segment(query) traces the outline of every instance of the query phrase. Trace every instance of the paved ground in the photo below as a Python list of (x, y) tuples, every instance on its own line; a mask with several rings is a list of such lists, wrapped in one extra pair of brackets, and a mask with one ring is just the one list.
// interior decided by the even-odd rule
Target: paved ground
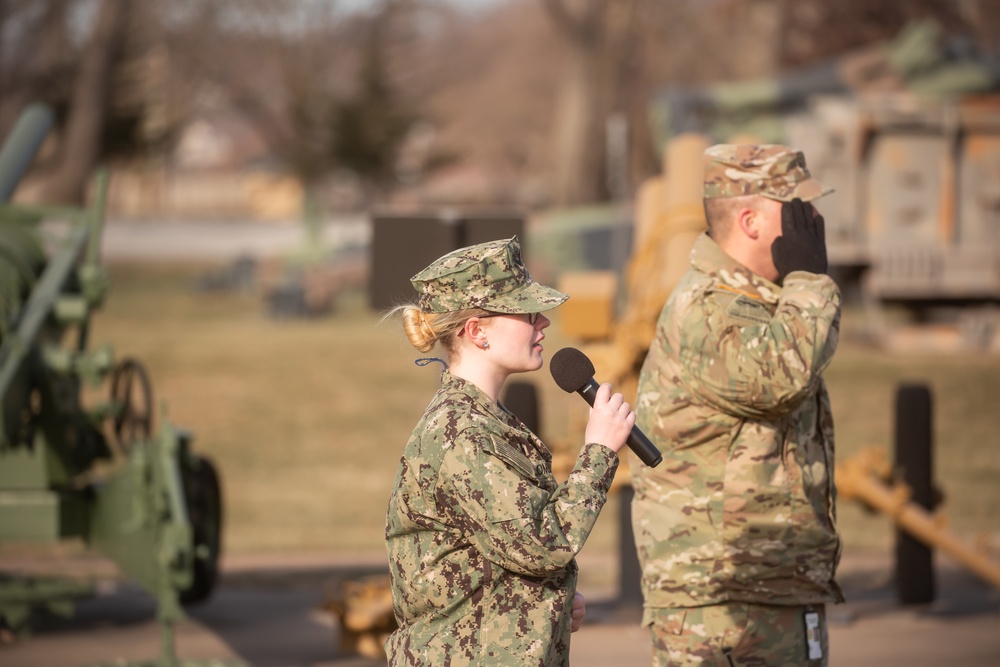
[[(239, 661), (257, 667), (371, 667), (382, 663), (341, 653), (338, 648), (338, 631), (330, 614), (320, 611), (326, 584), (337, 575), (362, 572), (375, 566), (345, 562), (333, 557), (314, 556), (302, 558), (241, 559), (226, 562), (224, 582), (208, 603), (192, 609), (190, 617), (177, 628), (177, 654), (185, 660)], [(925, 607), (899, 607), (890, 584), (890, 563), (880, 558), (847, 558), (842, 577), (849, 603), (831, 608), (832, 667), (940, 666), (995, 667), (1000, 664), (1000, 593), (949, 563), (938, 562), (938, 601)], [(153, 601), (131, 583), (104, 583), (97, 597), (79, 602), (74, 620), (41, 618), (32, 637), (0, 648), (0, 664), (9, 667), (45, 667), (108, 664), (155, 659), (159, 652), (160, 638)], [(648, 635), (636, 625), (637, 609), (616, 607), (607, 586), (599, 583), (584, 591), (590, 601), (587, 625), (573, 637), (572, 664), (576, 667), (649, 665)], [(581, 560), (584, 571), (608, 566), (607, 562)]]
[[(177, 221), (131, 223), (110, 221), (106, 224), (102, 238), (102, 256), (109, 260), (149, 260), (220, 261), (233, 260), (240, 256), (267, 257), (283, 255), (302, 247), (308, 237), (304, 225), (296, 221), (260, 223), (239, 221)], [(361, 245), (369, 242), (370, 224), (364, 215), (342, 216), (323, 225), (320, 238), (329, 247), (336, 248)]]

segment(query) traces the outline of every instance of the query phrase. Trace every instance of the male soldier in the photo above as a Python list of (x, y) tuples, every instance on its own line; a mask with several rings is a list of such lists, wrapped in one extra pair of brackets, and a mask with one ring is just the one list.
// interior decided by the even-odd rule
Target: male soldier
[(696, 240), (689, 267), (665, 305), (638, 382), (637, 423), (665, 453), (660, 467), (633, 466), (634, 530), (643, 571), (644, 625), (651, 626), (654, 665), (755, 666), (827, 665), (828, 650), (824, 604), (844, 599), (834, 578), (841, 547), (835, 524), (833, 465), (834, 445), (830, 402), (821, 374), (831, 360), (838, 340), (841, 299), (837, 285), (828, 275), (823, 219), (809, 202), (829, 192), (809, 175), (802, 152), (778, 145), (716, 145), (705, 151), (704, 204), (709, 231)]

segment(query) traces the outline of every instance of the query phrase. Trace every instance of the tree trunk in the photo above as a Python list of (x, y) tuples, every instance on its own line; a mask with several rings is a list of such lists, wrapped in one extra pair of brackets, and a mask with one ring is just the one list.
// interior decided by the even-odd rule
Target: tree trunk
[(557, 205), (566, 205), (596, 201), (602, 198), (605, 193), (603, 186), (604, 137), (603, 122), (607, 114), (602, 101), (604, 97), (599, 72), (600, 64), (592, 54), (581, 53), (575, 58), (564, 85), (555, 119), (555, 193)]
[(87, 183), (91, 172), (101, 156), (100, 139), (109, 109), (110, 93), (115, 63), (124, 32), (128, 0), (102, 0), (95, 27), (83, 56), (74, 86), (63, 134), (58, 163), (48, 178), (45, 188), (45, 200), (55, 203), (78, 204), (84, 202)]
[[(66, 49), (66, 24), (67, 0), (49, 0), (45, 6), (44, 13), (29, 39), (22, 41), (23, 46), (11, 54), (19, 60), (20, 64), (0, 62), (0, 136), (4, 136), (28, 104), (39, 102), (52, 103), (59, 98), (59, 82), (58, 71)], [(10, 3), (0, 0), (0, 26), (6, 26)]]
[(636, 11), (643, 5), (643, 0), (542, 0), (555, 26), (566, 38), (571, 49), (571, 60), (555, 121), (555, 200), (560, 205), (587, 203), (607, 200), (609, 192), (606, 176), (607, 124), (613, 110), (621, 113), (620, 100), (624, 83), (619, 78), (622, 65), (631, 59), (633, 42), (637, 37)]

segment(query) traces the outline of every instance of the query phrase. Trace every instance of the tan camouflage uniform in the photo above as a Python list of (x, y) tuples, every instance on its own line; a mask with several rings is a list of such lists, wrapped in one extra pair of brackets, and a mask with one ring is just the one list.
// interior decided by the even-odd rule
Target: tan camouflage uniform
[[(841, 547), (835, 523), (834, 442), (829, 396), (820, 374), (830, 362), (837, 345), (841, 302), (838, 288), (830, 277), (795, 270), (778, 286), (738, 264), (706, 234), (698, 238), (691, 255), (691, 264), (665, 305), (639, 379), (636, 423), (665, 454), (660, 467), (631, 466), (634, 487), (633, 526), (643, 573), (644, 624), (653, 625), (654, 665), (777, 665), (826, 664), (806, 661), (802, 606), (813, 605), (821, 620), (817, 638), (827, 656), (823, 603), (843, 600), (834, 578)], [(826, 192), (810, 178), (801, 154), (783, 147), (717, 146), (707, 150), (705, 198), (757, 194), (784, 201), (797, 197), (812, 199)], [(783, 608), (795, 606), (796, 614), (783, 613)], [(731, 644), (710, 636), (730, 637)]]
[[(385, 646), (391, 665), (553, 665), (568, 665), (572, 606), (578, 577), (575, 557), (589, 535), (603, 505), (619, 461), (616, 453), (600, 444), (586, 444), (565, 484), (558, 485), (551, 471), (551, 455), (545, 445), (516, 418), (472, 384), (445, 371), (441, 385), (416, 426), (403, 453), (388, 509), (386, 532), (395, 614), (400, 626)], [(502, 244), (488, 244), (450, 254), (413, 278), (422, 308), (430, 312), (461, 309), (470, 303), (497, 312), (532, 312), (523, 309), (544, 310), (564, 301), (567, 296), (533, 282), (521, 263), (516, 240)]]

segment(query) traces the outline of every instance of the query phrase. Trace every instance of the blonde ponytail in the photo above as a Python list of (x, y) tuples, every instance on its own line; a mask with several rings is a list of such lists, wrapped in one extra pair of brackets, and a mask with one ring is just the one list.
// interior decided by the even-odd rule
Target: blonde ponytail
[(456, 350), (456, 338), (463, 325), (469, 318), (484, 314), (483, 310), (474, 308), (442, 313), (426, 313), (413, 304), (405, 304), (392, 309), (385, 317), (400, 313), (405, 334), (412, 345), (419, 351), (425, 353), (430, 351), (439, 342), (450, 354)]
[(410, 305), (402, 307), (402, 321), (404, 330), (411, 344), (420, 352), (429, 352), (433, 347), (438, 337), (425, 314), (415, 306)]

